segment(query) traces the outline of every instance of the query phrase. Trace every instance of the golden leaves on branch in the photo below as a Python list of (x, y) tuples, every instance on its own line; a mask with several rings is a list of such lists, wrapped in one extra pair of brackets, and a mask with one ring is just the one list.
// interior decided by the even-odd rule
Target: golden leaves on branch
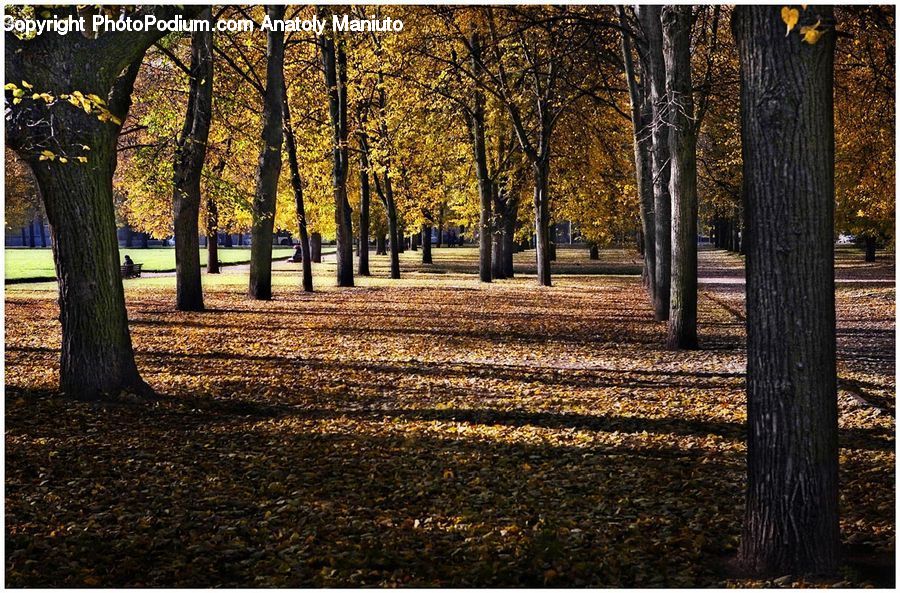
[[(817, 42), (825, 31), (820, 29), (821, 23), (821, 19), (817, 19), (816, 23), (813, 25), (802, 26), (799, 32), (802, 37), (802, 41), (813, 46)], [(786, 31), (785, 36), (787, 37), (800, 21), (800, 10), (784, 6), (781, 10), (781, 18), (786, 26)], [(806, 5), (801, 5), (803, 10), (806, 11)]]

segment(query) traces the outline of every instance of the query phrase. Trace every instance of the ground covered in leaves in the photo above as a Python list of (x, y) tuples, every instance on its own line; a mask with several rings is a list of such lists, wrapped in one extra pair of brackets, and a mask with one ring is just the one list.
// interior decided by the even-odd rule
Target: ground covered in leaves
[[(742, 583), (724, 568), (738, 541), (743, 503), (745, 450), (743, 290), (739, 257), (703, 251), (700, 314), (701, 351), (675, 353), (664, 348), (665, 325), (654, 321), (628, 253), (589, 262), (585, 252), (561, 249), (560, 261), (570, 271), (547, 290), (525, 276), (484, 286), (460, 268), (467, 259), (473, 271), (475, 250), (435, 250), (435, 266), (412, 265), (416, 254), (404, 253), (405, 279), (363, 278), (354, 289), (331, 289), (333, 264), (320, 265), (316, 294), (299, 293), (296, 266), (276, 265), (276, 298), (269, 303), (245, 300), (246, 273), (235, 270), (207, 283), (205, 313), (175, 313), (172, 278), (147, 278), (125, 284), (133, 337), (141, 374), (162, 396), (152, 405), (96, 405), (74, 402), (53, 392), (58, 368), (59, 330), (53, 284), (6, 287), (6, 581), (8, 586), (510, 586), (710, 586)], [(894, 558), (894, 292), (892, 262), (869, 270), (852, 262), (838, 272), (842, 537), (853, 559), (838, 579), (848, 584), (879, 584), (879, 558)], [(374, 273), (383, 275), (385, 263), (376, 258)], [(528, 272), (528, 254), (522, 254), (519, 269)]]

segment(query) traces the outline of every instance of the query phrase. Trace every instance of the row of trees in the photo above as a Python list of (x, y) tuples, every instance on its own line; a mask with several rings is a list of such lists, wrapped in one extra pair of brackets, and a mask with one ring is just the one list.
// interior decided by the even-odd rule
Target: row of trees
[[(698, 189), (709, 190), (713, 213), (743, 225), (747, 253), (749, 481), (742, 559), (747, 567), (762, 573), (831, 570), (838, 560), (837, 467), (833, 257), (835, 181), (857, 188), (872, 202), (893, 201), (893, 177), (855, 162), (836, 173), (833, 102), (835, 44), (839, 34), (854, 39), (844, 64), (878, 92), (891, 115), (837, 126), (844, 156), (893, 125), (893, 79), (877, 73), (892, 62), (893, 10), (857, 12), (853, 34), (839, 30), (829, 9), (797, 7), (664, 7), (475, 7), (391, 8), (408, 26), (404, 34), (308, 35), (275, 31), (245, 38), (195, 33), (188, 42), (156, 32), (7, 37), (7, 142), (33, 171), (53, 233), (62, 323), (61, 389), (84, 398), (147, 391), (134, 362), (118, 265), (113, 202), (113, 176), (128, 195), (129, 218), (175, 229), (178, 309), (203, 309), (197, 237), (248, 216), (252, 235), (251, 298), (271, 298), (271, 238), (275, 227), (297, 229), (303, 245), (303, 287), (312, 290), (310, 223), (324, 233), (329, 212), (337, 245), (337, 283), (353, 286), (353, 231), (367, 247), (370, 232), (391, 237), (391, 277), (399, 278), (398, 241), (404, 225), (420, 228), (427, 247), (431, 227), (454, 217), (478, 218), (481, 281), (510, 275), (515, 232), (535, 234), (538, 283), (551, 285), (550, 227), (555, 213), (575, 221), (598, 241), (613, 228), (641, 225), (647, 289), (658, 320), (669, 319), (669, 345), (682, 348), (696, 347), (696, 232)], [(316, 9), (326, 21), (331, 8), (143, 8), (163, 19), (179, 13), (210, 21), (227, 16), (293, 18)], [(49, 7), (36, 18), (120, 8)], [(847, 77), (848, 109), (866, 110), (853, 78)], [(892, 208), (859, 208), (856, 219), (892, 215)], [(372, 203), (380, 203), (386, 226), (374, 222)], [(386, 8), (352, 9), (381, 19)], [(736, 43), (724, 42), (726, 16)], [(286, 152), (290, 175), (279, 175)], [(368, 274), (367, 255), (355, 273)]]

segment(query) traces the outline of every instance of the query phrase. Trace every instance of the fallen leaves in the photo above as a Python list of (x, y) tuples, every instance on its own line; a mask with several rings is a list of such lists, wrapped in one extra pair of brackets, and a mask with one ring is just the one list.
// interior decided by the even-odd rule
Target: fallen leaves
[[(248, 302), (237, 285), (207, 292), (207, 313), (174, 313), (171, 286), (127, 289), (138, 367), (163, 396), (155, 404), (94, 406), (54, 396), (59, 335), (53, 292), (7, 291), (6, 434), (7, 582), (13, 586), (701, 586), (723, 585), (722, 558), (736, 549), (741, 525), (744, 479), (743, 322), (733, 313), (743, 308), (742, 293), (708, 286), (701, 295), (700, 330), (706, 350), (688, 353), (663, 350), (665, 326), (654, 322), (637, 277), (561, 277), (553, 290), (530, 290), (531, 278), (479, 287), (470, 277), (448, 276), (444, 282), (406, 280), (360, 289), (285, 294), (268, 303)], [(880, 552), (894, 550), (894, 418), (841, 392), (842, 532), (846, 542)], [(838, 291), (841, 371), (868, 395), (893, 398), (893, 287), (853, 285)]]

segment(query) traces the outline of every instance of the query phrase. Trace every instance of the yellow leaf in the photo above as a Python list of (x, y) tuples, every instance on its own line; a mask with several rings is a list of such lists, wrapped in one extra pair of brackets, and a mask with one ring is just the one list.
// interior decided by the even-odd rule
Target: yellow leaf
[(803, 41), (811, 45), (817, 42), (823, 33), (823, 31), (818, 29), (821, 23), (821, 20), (817, 20), (816, 24), (812, 26), (805, 26), (800, 29), (800, 33), (804, 35)]
[(781, 17), (787, 26), (786, 37), (796, 25), (798, 23), (800, 14), (798, 9), (793, 8), (789, 8), (785, 6), (781, 10)]
[(78, 156), (77, 158), (76, 156), (76, 160), (82, 163), (86, 163), (88, 159), (87, 158), (87, 157), (82, 156)]
[(21, 85), (27, 89), (32, 90), (33, 88), (33, 86), (29, 83), (28, 82), (23, 80)]
[(59, 160), (60, 163), (67, 163), (68, 161), (69, 160), (65, 157), (60, 157)]

